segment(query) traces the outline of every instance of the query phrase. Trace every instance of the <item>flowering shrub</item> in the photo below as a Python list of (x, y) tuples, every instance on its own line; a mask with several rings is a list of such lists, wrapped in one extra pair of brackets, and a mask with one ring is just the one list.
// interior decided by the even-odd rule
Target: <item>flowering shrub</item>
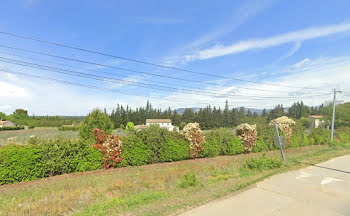
[(243, 144), (245, 152), (248, 153), (250, 153), (255, 145), (256, 145), (257, 134), (256, 125), (252, 125), (245, 123), (238, 126), (237, 125), (236, 132), (237, 136), (239, 137)]
[(190, 157), (195, 158), (199, 156), (200, 152), (204, 151), (205, 137), (201, 129), (200, 128), (199, 123), (189, 123), (184, 127), (183, 132), (183, 133), (190, 144)]
[(296, 122), (289, 118), (285, 116), (283, 116), (276, 119), (271, 120), (269, 125), (273, 126), (274, 124), (275, 123), (276, 123), (278, 127), (286, 137), (287, 145), (290, 145), (292, 135), (293, 131), (292, 126), (296, 124)]
[(123, 159), (120, 157), (121, 151), (122, 143), (119, 136), (112, 134), (107, 135), (104, 131), (96, 128), (95, 130), (94, 128), (94, 134), (96, 142), (93, 147), (98, 150), (101, 154), (103, 158), (103, 164), (102, 166), (107, 169), (112, 167), (116, 167), (117, 163), (121, 161)]

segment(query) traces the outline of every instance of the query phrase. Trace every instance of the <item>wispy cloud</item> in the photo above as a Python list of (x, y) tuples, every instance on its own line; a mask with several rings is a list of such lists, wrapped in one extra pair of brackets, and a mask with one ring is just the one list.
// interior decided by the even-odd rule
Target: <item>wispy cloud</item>
[(192, 54), (182, 56), (186, 61), (203, 60), (227, 55), (234, 54), (256, 49), (262, 49), (276, 46), (287, 43), (296, 42), (300, 42), (308, 40), (327, 36), (346, 32), (350, 31), (350, 22), (333, 25), (330, 25), (318, 27), (313, 27), (291, 32), (284, 33), (282, 34), (267, 38), (262, 38), (246, 40), (240, 41), (227, 46), (221, 45), (217, 45), (210, 48), (197, 51)]
[(171, 55), (164, 58), (164, 64), (170, 65), (181, 64), (187, 64), (187, 59), (183, 57), (183, 54), (195, 51), (214, 44), (217, 43), (218, 38), (222, 37), (232, 32), (242, 25), (250, 19), (256, 16), (260, 13), (273, 5), (277, 0), (255, 0), (253, 1), (248, 1), (242, 4), (239, 8), (234, 10), (230, 18), (228, 18), (224, 24), (201, 36), (197, 38), (185, 45), (179, 49), (174, 51)]
[(136, 21), (138, 22), (136, 23), (147, 24), (157, 24), (162, 25), (179, 24), (188, 22), (188, 20), (179, 18), (160, 17), (138, 17)]

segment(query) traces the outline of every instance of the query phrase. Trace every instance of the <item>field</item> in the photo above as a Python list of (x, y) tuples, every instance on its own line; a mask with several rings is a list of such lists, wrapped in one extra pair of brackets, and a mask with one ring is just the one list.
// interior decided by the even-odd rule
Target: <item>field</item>
[[(18, 130), (0, 131), (0, 147), (10, 144), (19, 144), (21, 145), (26, 144), (29, 139), (34, 136), (38, 138), (47, 139), (53, 138), (62, 137), (70, 139), (73, 139), (78, 137), (78, 131), (61, 131), (56, 127), (39, 127), (37, 128), (25, 130)], [(113, 131), (115, 132), (114, 133), (121, 136), (125, 136), (129, 133), (122, 130), (118, 129)]]
[(0, 147), (3, 146), (14, 143), (15, 144), (26, 144), (26, 143), (30, 138), (34, 136), (38, 138), (42, 138), (46, 139), (50, 138), (63, 137), (71, 139), (76, 138), (78, 134), (78, 131), (61, 131), (56, 127), (43, 127), (41, 128), (39, 127), (37, 128), (25, 130), (18, 130), (0, 131)]
[[(238, 191), (274, 174), (307, 166), (311, 163), (317, 163), (341, 155), (350, 154), (350, 147), (343, 147), (331, 148), (327, 145), (319, 145), (285, 150), (287, 161), (281, 168), (261, 171), (247, 171), (242, 169), (242, 165), (247, 158), (259, 156), (263, 153), (251, 154), (243, 154), (235, 156), (221, 156), (213, 158), (207, 158), (168, 163), (153, 164), (137, 167), (130, 167), (57, 176), (34, 181), (0, 186), (0, 215), (107, 215), (113, 215), (117, 214), (128, 215), (165, 215), (174, 214), (184, 210)], [(280, 151), (269, 151), (266, 155), (271, 158), (280, 158)], [(189, 178), (184, 178), (185, 174)]]

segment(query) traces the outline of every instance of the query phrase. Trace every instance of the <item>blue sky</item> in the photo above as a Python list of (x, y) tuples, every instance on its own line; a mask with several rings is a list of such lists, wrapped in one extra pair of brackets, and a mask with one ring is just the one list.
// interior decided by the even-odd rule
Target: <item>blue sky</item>
[[(64, 1), (15, 0), (3, 1), (0, 16), (0, 31), (9, 32), (106, 53), (219, 76), (268, 83), (309, 88), (294, 88), (247, 82), (195, 74), (140, 64), (12, 37), (0, 34), (0, 57), (67, 69), (97, 75), (100, 80), (89, 79), (21, 66), (0, 61), (0, 95), (1, 99), (0, 111), (10, 113), (16, 108), (26, 108), (32, 114), (49, 114), (78, 115), (85, 114), (97, 107), (111, 109), (118, 103), (130, 105), (134, 107), (144, 105), (148, 99), (157, 107), (165, 108), (169, 106), (174, 108), (211, 105), (222, 106), (227, 98), (232, 107), (243, 106), (258, 108), (270, 108), (279, 103), (288, 106), (295, 101), (301, 100), (310, 105), (318, 105), (331, 99), (330, 90), (337, 86), (345, 92), (338, 97), (343, 101), (349, 101), (350, 86), (350, 28), (349, 1), (283, 1), (273, 0), (239, 1)], [(3, 45), (36, 51), (149, 73), (199, 81), (202, 83), (172, 79), (140, 73), (134, 73), (28, 53), (2, 47)], [(110, 89), (106, 91), (84, 88), (16, 74), (9, 72), (17, 72)], [(52, 63), (63, 64), (81, 68), (76, 69)], [(157, 85), (166, 86), (160, 91)], [(141, 88), (146, 84), (153, 87)], [(139, 95), (129, 95), (125, 92)]]

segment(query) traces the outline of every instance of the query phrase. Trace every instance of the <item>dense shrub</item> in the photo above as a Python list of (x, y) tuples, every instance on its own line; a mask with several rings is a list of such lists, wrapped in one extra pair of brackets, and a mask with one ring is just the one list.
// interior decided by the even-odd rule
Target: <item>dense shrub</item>
[(330, 131), (324, 128), (314, 128), (311, 133), (311, 137), (313, 138), (314, 142), (313, 144), (316, 145), (326, 144), (329, 143), (330, 139)]
[(188, 123), (185, 127), (184, 126), (183, 133), (190, 145), (190, 157), (193, 158), (199, 157), (200, 153), (202, 152), (204, 148), (203, 147), (205, 143), (205, 137), (201, 129), (200, 128), (199, 123)]
[(78, 131), (80, 128), (77, 126), (65, 125), (61, 125), (63, 126), (59, 127), (59, 130), (62, 131)]
[(264, 152), (269, 150), (268, 145), (264, 142), (264, 138), (263, 140), (262, 138), (258, 137), (256, 143), (256, 144), (253, 148), (252, 152)]
[(224, 128), (220, 128), (220, 129), (213, 130), (206, 134), (206, 139), (203, 152), (201, 154), (202, 157), (212, 157), (220, 155), (232, 155), (239, 154), (244, 152), (244, 147), (241, 141), (233, 132), (229, 130)]
[(20, 130), (24, 129), (24, 126), (14, 126), (12, 127), (0, 127), (0, 131), (11, 130)]
[(99, 129), (104, 131), (108, 134), (109, 134), (113, 131), (114, 126), (110, 119), (106, 114), (99, 110), (95, 110), (89, 114), (88, 115), (83, 122), (80, 127), (79, 132), (79, 138), (80, 138), (88, 143), (92, 145), (94, 142), (94, 129), (98, 128)]
[(304, 132), (305, 128), (302, 124), (301, 122), (297, 122), (292, 128), (292, 132), (290, 144), (291, 147), (299, 147), (304, 145)]
[(42, 149), (43, 158), (42, 158), (47, 168), (48, 174), (50, 176), (68, 173), (93, 170), (101, 168), (102, 159), (98, 152), (90, 146), (88, 146), (80, 140), (72, 140), (61, 138), (55, 138), (57, 139), (42, 140), (38, 139), (30, 141), (35, 144), (37, 147)]
[(189, 158), (190, 146), (184, 136), (175, 132), (169, 132), (166, 128), (161, 128), (157, 125), (153, 125), (148, 128), (135, 132), (135, 134), (152, 152), (152, 162), (161, 162), (174, 161), (181, 160)]
[[(259, 145), (258, 149), (263, 150), (261, 149), (266, 149), (271, 150), (276, 148), (274, 145), (273, 137), (276, 136), (275, 129), (271, 126), (266, 125), (268, 124), (258, 124), (257, 127), (258, 138), (257, 141), (257, 146)], [(255, 151), (257, 151), (256, 149)], [(253, 148), (254, 150), (254, 147)]]
[(278, 168), (282, 166), (282, 162), (280, 159), (270, 158), (268, 157), (264, 154), (258, 158), (250, 158), (245, 161), (243, 165), (243, 168), (247, 168), (253, 170), (259, 170), (257, 171), (272, 169)]
[(96, 142), (92, 147), (100, 152), (103, 159), (103, 167), (107, 169), (112, 167), (116, 167), (118, 162), (119, 163), (122, 159), (120, 155), (121, 155), (122, 145), (122, 141), (121, 141), (119, 136), (112, 134), (107, 134), (102, 130), (96, 128), (95, 130), (94, 128), (94, 134)]
[(144, 144), (142, 140), (134, 134), (127, 137), (125, 137), (121, 140), (123, 141), (121, 157), (122, 159), (120, 166), (129, 166), (127, 165), (136, 166), (141, 165), (148, 164), (152, 162), (153, 153), (149, 147), (145, 144)]
[(0, 185), (23, 181), (27, 181), (45, 177), (47, 176), (47, 169), (44, 161), (43, 160), (43, 153), (42, 149), (32, 145), (22, 146), (14, 145), (11, 145), (0, 148)]
[(175, 133), (169, 133), (165, 138), (164, 142), (160, 143), (159, 154), (159, 161), (162, 162), (167, 162), (184, 160), (189, 158), (190, 146), (186, 139), (182, 135)]
[(236, 129), (236, 133), (239, 138), (243, 144), (245, 152), (248, 153), (250, 153), (255, 145), (256, 145), (257, 134), (256, 125), (250, 125), (246, 123), (239, 125)]
[(134, 130), (134, 123), (132, 122), (128, 122), (127, 125), (127, 130), (132, 131)]
[(336, 130), (336, 134), (335, 134), (340, 141), (344, 143), (350, 143), (350, 127), (342, 127)]

